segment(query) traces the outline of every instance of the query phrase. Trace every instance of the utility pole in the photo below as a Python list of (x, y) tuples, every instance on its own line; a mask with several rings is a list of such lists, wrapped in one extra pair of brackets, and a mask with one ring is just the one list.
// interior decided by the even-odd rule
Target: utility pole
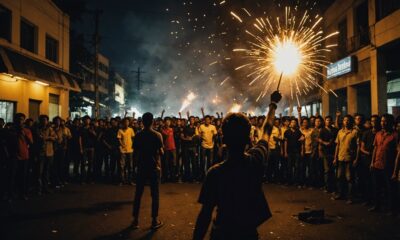
[(139, 92), (141, 88), (141, 83), (145, 82), (141, 80), (141, 74), (147, 73), (142, 71), (141, 71), (139, 66), (136, 72), (137, 76), (137, 91)]
[(95, 32), (93, 37), (94, 43), (95, 52), (94, 65), (94, 78), (95, 98), (95, 116), (96, 120), (98, 118), (100, 114), (99, 103), (99, 81), (98, 77), (99, 61), (98, 57), (99, 53), (100, 36), (99, 35), (99, 16), (102, 12), (100, 10), (96, 10), (94, 11), (95, 17)]

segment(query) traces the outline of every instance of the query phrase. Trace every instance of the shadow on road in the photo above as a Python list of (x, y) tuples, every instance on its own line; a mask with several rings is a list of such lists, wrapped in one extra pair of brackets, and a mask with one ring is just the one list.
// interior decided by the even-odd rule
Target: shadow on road
[[(93, 239), (94, 240), (109, 240), (122, 239), (120, 240), (131, 239), (130, 234), (134, 231), (136, 231), (129, 226), (116, 233), (110, 234), (111, 235), (100, 236)], [(145, 235), (136, 239), (141, 240), (149, 240), (153, 239), (155, 232), (156, 231), (148, 230)]]
[(121, 209), (125, 205), (132, 204), (132, 201), (116, 201), (112, 202), (104, 202), (91, 205), (93, 206), (85, 207), (69, 208), (63, 209), (59, 209), (51, 211), (44, 212), (30, 213), (8, 213), (8, 217), (10, 222), (20, 222), (32, 220), (48, 218), (53, 217), (58, 217), (66, 215), (82, 213), (80, 214), (94, 215), (100, 212), (108, 212), (117, 210)]

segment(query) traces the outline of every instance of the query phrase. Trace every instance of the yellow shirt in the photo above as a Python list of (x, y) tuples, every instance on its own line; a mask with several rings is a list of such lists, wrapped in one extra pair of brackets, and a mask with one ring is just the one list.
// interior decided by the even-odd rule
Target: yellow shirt
[(270, 137), (269, 135), (268, 143), (269, 149), (275, 149), (277, 144), (276, 140), (274, 138), (282, 139), (280, 137), (280, 129), (274, 126), (273, 127), (271, 133)]
[(198, 135), (200, 136), (202, 140), (201, 145), (202, 147), (208, 149), (212, 149), (214, 146), (214, 137), (217, 133), (217, 131), (214, 125), (211, 125), (211, 124), (207, 126), (205, 124), (201, 124), (196, 130), (196, 135)]
[(338, 157), (338, 161), (344, 161), (349, 162), (347, 161), (352, 161), (355, 156), (355, 152), (357, 151), (357, 130), (353, 129), (349, 130), (343, 128), (343, 129), (339, 130), (336, 140), (336, 144), (339, 144)]
[(309, 129), (301, 129), (301, 133), (303, 134), (305, 139), (304, 141), (305, 153), (307, 154), (311, 154), (312, 152), (312, 135), (313, 129), (311, 128), (307, 128)]
[(120, 129), (118, 132), (117, 137), (120, 141), (120, 149), (121, 153), (133, 153), (133, 143), (132, 139), (134, 138), (135, 134), (132, 128), (128, 127), (127, 129)]

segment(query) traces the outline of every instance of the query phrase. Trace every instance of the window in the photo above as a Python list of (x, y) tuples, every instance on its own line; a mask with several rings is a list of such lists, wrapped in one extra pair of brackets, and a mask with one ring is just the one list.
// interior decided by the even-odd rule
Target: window
[(101, 63), (99, 63), (99, 70), (107, 74), (108, 74), (108, 70), (109, 71), (107, 66)]
[(2, 118), (4, 119), (6, 123), (11, 122), (13, 122), (13, 117), (15, 113), (15, 102), (5, 101), (0, 101), (0, 118)]
[(1, 25), (0, 30), (0, 38), (6, 39), (7, 41), (11, 42), (11, 11), (1, 5), (0, 6), (0, 21)]
[(58, 45), (59, 45), (57, 40), (47, 35), (46, 36), (46, 58), (51, 61), (57, 63), (58, 61)]
[(361, 47), (368, 45), (370, 41), (369, 34), (368, 10), (368, 1), (364, 0), (364, 2), (359, 5), (356, 9), (356, 19), (355, 23), (356, 35), (357, 35), (355, 39), (354, 46), (355, 50), (360, 48)]
[(377, 18), (378, 21), (389, 15), (400, 8), (400, 1), (398, 0), (376, 0), (376, 4)]
[(338, 28), (339, 33), (338, 40), (338, 58), (342, 58), (342, 57), (346, 56), (347, 52), (347, 20), (345, 19), (340, 22), (339, 21)]
[(37, 51), (37, 27), (26, 20), (25, 19), (21, 19), (20, 36), (20, 43), (21, 47), (31, 52), (36, 53)]
[(52, 119), (57, 116), (59, 116), (60, 112), (59, 97), (59, 95), (51, 94), (49, 94), (49, 118)]

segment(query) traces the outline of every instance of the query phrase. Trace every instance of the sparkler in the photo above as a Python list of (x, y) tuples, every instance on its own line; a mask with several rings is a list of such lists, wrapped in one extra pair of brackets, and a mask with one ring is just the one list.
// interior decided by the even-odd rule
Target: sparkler
[(190, 91), (186, 97), (183, 101), (182, 105), (179, 111), (180, 112), (181, 112), (191, 104), (194, 99), (196, 99), (197, 96), (192, 92)]
[[(278, 91), (283, 77), (290, 85), (283, 90), (290, 90), (290, 94), (292, 99), (296, 97), (299, 105), (299, 96), (306, 95), (309, 91), (315, 87), (321, 88), (324, 92), (329, 93), (319, 83), (317, 79), (318, 75), (322, 75), (321, 68), (325, 68), (329, 62), (325, 58), (324, 52), (329, 52), (331, 47), (336, 45), (328, 45), (324, 46), (324, 41), (333, 36), (338, 34), (338, 31), (325, 36), (319, 25), (322, 21), (322, 17), (316, 16), (313, 20), (306, 10), (299, 19), (296, 11), (292, 12), (290, 7), (286, 7), (284, 22), (277, 18), (275, 22), (269, 17), (260, 17), (255, 19), (251, 28), (246, 29), (245, 32), (251, 38), (245, 48), (237, 48), (232, 51), (242, 53), (245, 63), (235, 68), (238, 70), (242, 69), (246, 71), (251, 85), (258, 81), (262, 81), (263, 87), (256, 101), (265, 96), (270, 89), (271, 85), (277, 81)], [(244, 22), (240, 16), (233, 12), (230, 14), (241, 23)]]

